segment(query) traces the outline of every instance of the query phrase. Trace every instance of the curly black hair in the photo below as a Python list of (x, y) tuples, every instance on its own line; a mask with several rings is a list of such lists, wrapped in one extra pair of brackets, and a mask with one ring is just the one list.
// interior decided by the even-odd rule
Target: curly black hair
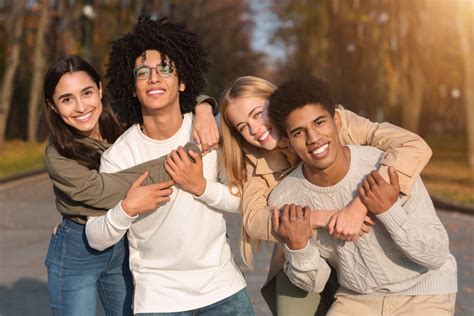
[(136, 59), (142, 55), (147, 50), (156, 50), (160, 52), (163, 61), (169, 60), (173, 63), (177, 70), (179, 81), (186, 84), (186, 90), (179, 93), (179, 99), (182, 114), (190, 112), (195, 108), (195, 99), (202, 91), (206, 85), (204, 73), (208, 71), (209, 65), (206, 59), (207, 54), (203, 46), (198, 42), (197, 35), (187, 30), (182, 25), (169, 22), (166, 17), (159, 20), (154, 20), (146, 16), (140, 16), (133, 30), (112, 43), (106, 75), (109, 81), (107, 88), (110, 96), (112, 106), (121, 120), (128, 127), (136, 123), (142, 123), (143, 121), (139, 100), (132, 95), (135, 89), (135, 79), (133, 73)]
[(313, 76), (305, 76), (295, 79), (291, 79), (285, 82), (276, 89), (269, 97), (269, 116), (279, 131), (281, 135), (287, 136), (285, 123), (287, 118), (292, 111), (310, 104), (319, 104), (334, 117), (335, 111), (335, 104), (331, 95), (330, 89), (328, 84), (322, 80)]

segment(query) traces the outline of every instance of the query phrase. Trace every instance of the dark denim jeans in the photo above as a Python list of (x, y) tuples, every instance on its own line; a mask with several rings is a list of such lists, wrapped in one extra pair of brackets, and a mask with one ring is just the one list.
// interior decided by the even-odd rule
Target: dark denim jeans
[(160, 313), (140, 313), (135, 316), (253, 316), (255, 315), (247, 293), (246, 287), (238, 292), (222, 300), (210, 305), (194, 310), (186, 311), (182, 312)]
[(56, 235), (52, 235), (45, 262), (48, 272), (48, 288), (53, 315), (63, 315), (72, 316), (95, 315), (97, 298), (98, 293), (105, 310), (106, 315), (132, 315), (133, 282), (128, 263), (128, 244), (125, 237), (115, 245), (103, 251), (98, 251), (89, 247), (85, 233), (85, 227), (65, 218), (58, 228)]

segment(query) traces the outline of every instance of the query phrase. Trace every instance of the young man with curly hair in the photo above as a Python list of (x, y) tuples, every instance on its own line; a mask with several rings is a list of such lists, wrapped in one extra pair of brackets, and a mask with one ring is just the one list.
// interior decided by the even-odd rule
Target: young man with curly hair
[(127, 232), (130, 250), (130, 266), (135, 282), (134, 313), (140, 315), (246, 315), (254, 315), (246, 290), (246, 283), (232, 256), (226, 236), (226, 224), (221, 211), (238, 212), (239, 199), (230, 193), (229, 188), (219, 182), (219, 169), (217, 152), (213, 151), (202, 157), (193, 151), (186, 153), (182, 146), (191, 139), (194, 100), (205, 86), (204, 73), (208, 68), (203, 47), (198, 43), (196, 35), (175, 24), (164, 19), (157, 21), (142, 17), (132, 31), (113, 43), (107, 72), (112, 101), (120, 116), (130, 127), (102, 157), (101, 172), (114, 172), (171, 152), (165, 163), (165, 168), (176, 184), (168, 202), (157, 205), (155, 209), (147, 213), (119, 204), (104, 216), (89, 219), (86, 228), (89, 243), (93, 248), (104, 249), (113, 244)]
[[(284, 243), (284, 251), (287, 261), (284, 269), (290, 280), (296, 285), (307, 291), (321, 292), (329, 277), (330, 265), (336, 269), (340, 286), (334, 303), (326, 315), (453, 315), (457, 286), (456, 260), (449, 251), (448, 235), (437, 215), (430, 198), (419, 176), (408, 196), (399, 196), (398, 176), (394, 169), (389, 169), (390, 183), (386, 182), (377, 171), (382, 155), (380, 150), (367, 146), (342, 146), (338, 136), (340, 120), (326, 83), (313, 77), (286, 81), (270, 97), (269, 115), (282, 135), (286, 136), (292, 149), (303, 161), (274, 189), (269, 198), (269, 205), (282, 206), (280, 210), (275, 209), (273, 215), (274, 230)], [(344, 242), (336, 239), (323, 230), (318, 230), (314, 236), (310, 224), (309, 209), (328, 209), (341, 208), (351, 201), (358, 192), (375, 223), (371, 231), (355, 241)]]

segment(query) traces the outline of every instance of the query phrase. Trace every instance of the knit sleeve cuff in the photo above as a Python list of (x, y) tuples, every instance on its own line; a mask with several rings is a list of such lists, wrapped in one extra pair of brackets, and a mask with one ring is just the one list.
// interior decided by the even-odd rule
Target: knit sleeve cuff
[(379, 214), (376, 216), (384, 225), (388, 229), (394, 230), (399, 228), (409, 219), (408, 215), (405, 211), (401, 205), (398, 199), (388, 210), (383, 213)]
[(320, 255), (319, 250), (313, 241), (313, 239), (310, 239), (307, 244), (305, 248), (298, 250), (292, 250), (285, 244), (283, 244), (283, 251), (287, 260), (296, 268), (301, 271), (317, 270), (317, 267), (319, 260)]

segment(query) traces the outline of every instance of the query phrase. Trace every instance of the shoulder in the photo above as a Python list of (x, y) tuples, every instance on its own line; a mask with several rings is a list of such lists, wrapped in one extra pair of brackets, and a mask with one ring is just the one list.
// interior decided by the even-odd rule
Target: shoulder
[(130, 144), (137, 141), (138, 132), (139, 126), (138, 124), (134, 124), (125, 131), (103, 154), (103, 156), (105, 155), (106, 156), (111, 154), (114, 153), (114, 154), (120, 152), (125, 149), (130, 147)]
[(282, 180), (279, 183), (272, 191), (269, 198), (269, 202), (277, 205), (289, 201), (289, 197), (295, 196), (299, 192), (304, 191), (304, 187), (303, 182), (306, 181), (303, 174), (302, 170), (302, 166), (300, 163), (297, 167)]

